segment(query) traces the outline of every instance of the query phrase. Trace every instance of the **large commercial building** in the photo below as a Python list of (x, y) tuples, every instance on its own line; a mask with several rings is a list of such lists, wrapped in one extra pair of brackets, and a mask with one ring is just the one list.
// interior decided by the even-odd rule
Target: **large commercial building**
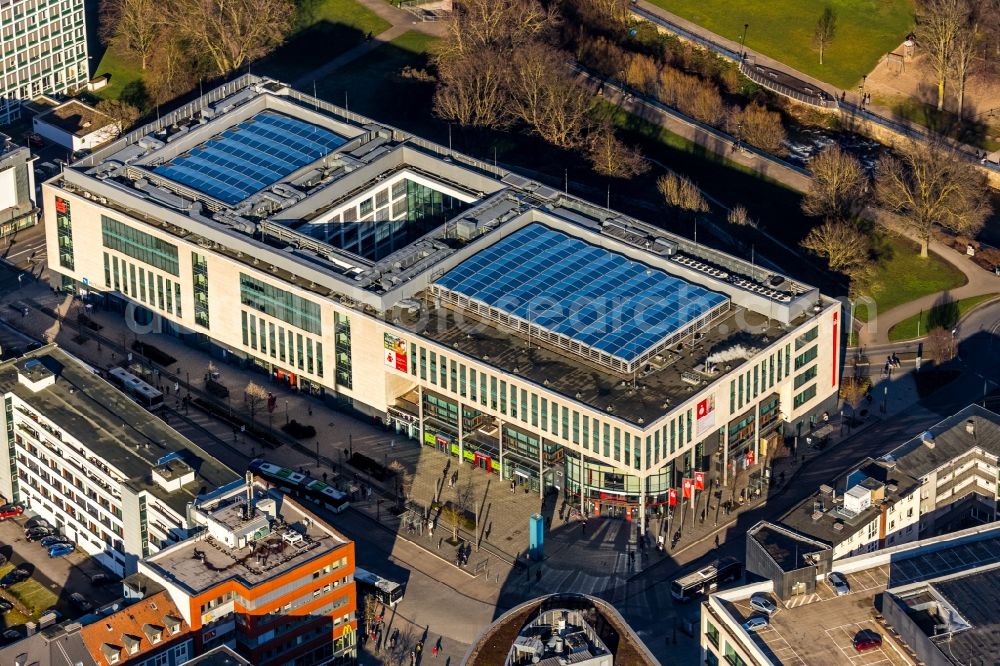
[(43, 185), (52, 284), (126, 312), (225, 360), (253, 366), (304, 391), (351, 405), (418, 441), (540, 492), (556, 487), (591, 512), (644, 516), (695, 470), (714, 470), (725, 482), (747, 467), (754, 474), (784, 434), (792, 437), (837, 402), (840, 303), (772, 269), (725, 254), (299, 93), (277, 82), (245, 76), (106, 146)]
[(9, 500), (23, 502), (27, 509), (45, 518), (85, 552), (97, 558), (105, 567), (120, 575), (135, 572), (138, 560), (187, 537), (195, 526), (188, 516), (188, 505), (207, 490), (240, 483), (240, 477), (95, 374), (93, 370), (51, 344), (18, 359), (0, 363), (0, 398), (3, 402), (5, 424), (0, 435), (0, 494)]
[[(775, 577), (712, 594), (701, 606), (700, 642), (702, 651), (701, 663), (711, 666), (726, 664), (737, 666), (848, 666), (864, 664), (956, 666), (995, 663), (999, 641), (997, 591), (1000, 580), (1000, 525), (987, 525), (854, 556), (833, 563), (833, 570), (843, 577), (850, 589), (839, 596), (827, 581), (831, 553), (820, 545), (800, 540), (778, 528), (764, 524), (754, 527), (752, 537), (773, 555)], [(762, 614), (749, 604), (755, 594), (771, 595), (779, 607), (763, 628), (750, 632), (743, 623)], [(878, 636), (882, 642), (861, 653), (855, 649), (855, 639)], [(748, 566), (758, 557), (748, 551)]]
[(1000, 415), (977, 405), (970, 405), (877, 459), (868, 458), (847, 473), (821, 486), (816, 494), (802, 502), (781, 519), (781, 525), (830, 545), (834, 560), (996, 520), (1000, 489)]
[(76, 91), (87, 83), (89, 77), (84, 9), (84, 0), (4, 0), (0, 5), (0, 47), (2, 51), (2, 69), (0, 73), (0, 124), (8, 124), (20, 116), (21, 102), (47, 94), (64, 94)]
[(194, 635), (194, 649), (198, 655), (217, 646), (227, 645), (256, 666), (302, 666), (352, 664), (356, 657), (357, 611), (354, 578), (354, 544), (279, 492), (249, 478), (243, 486), (198, 499), (189, 513), (203, 529), (196, 535), (140, 561), (139, 574), (164, 587)]

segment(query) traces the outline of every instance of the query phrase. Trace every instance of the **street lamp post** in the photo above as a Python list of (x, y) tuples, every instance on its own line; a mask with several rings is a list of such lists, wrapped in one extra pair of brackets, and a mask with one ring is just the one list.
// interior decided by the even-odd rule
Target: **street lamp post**
[(285, 401), (286, 425), (288, 425), (289, 421), (289, 403), (287, 399)]
[(745, 41), (748, 29), (748, 23), (744, 23), (744, 30), (741, 36), (740, 45), (740, 56), (741, 60), (745, 59), (746, 55), (745, 46)]

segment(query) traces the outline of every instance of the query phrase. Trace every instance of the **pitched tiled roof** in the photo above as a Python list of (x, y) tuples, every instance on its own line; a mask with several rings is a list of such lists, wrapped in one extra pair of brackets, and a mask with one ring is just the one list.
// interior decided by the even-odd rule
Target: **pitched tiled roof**
[[(142, 660), (166, 646), (186, 637), (190, 628), (183, 622), (181, 614), (164, 590), (142, 600), (127, 606), (112, 614), (84, 627), (81, 633), (88, 649), (98, 666), (122, 665), (134, 660)], [(115, 654), (119, 660), (114, 661)]]

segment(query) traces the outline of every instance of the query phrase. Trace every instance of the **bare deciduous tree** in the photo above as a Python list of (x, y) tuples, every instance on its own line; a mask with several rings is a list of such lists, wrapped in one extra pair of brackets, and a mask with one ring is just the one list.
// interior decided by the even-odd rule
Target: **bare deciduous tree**
[(822, 257), (826, 258), (831, 269), (839, 272), (848, 273), (856, 267), (869, 261), (870, 240), (867, 235), (857, 228), (842, 222), (828, 221), (812, 229), (802, 242), (802, 247)]
[(740, 204), (731, 209), (727, 215), (727, 221), (734, 226), (744, 226), (756, 229), (758, 225), (757, 221), (753, 220), (744, 206)]
[[(957, 88), (957, 116), (961, 121), (964, 111), (964, 100), (967, 82), (977, 58), (981, 54), (983, 34), (980, 29), (976, 12), (969, 12), (962, 27), (955, 36), (951, 61), (951, 66)], [(994, 15), (994, 22), (1000, 22), (1000, 17)]]
[(119, 135), (123, 133), (137, 121), (140, 115), (139, 110), (133, 106), (119, 100), (102, 100), (96, 104), (96, 109), (111, 118), (116, 128), (116, 134)]
[(970, 161), (945, 144), (933, 145), (923, 141), (913, 141), (898, 147), (898, 155), (885, 155), (877, 162), (875, 183), (877, 201), (886, 208), (901, 215), (910, 229), (919, 237), (921, 257), (925, 257), (935, 223), (959, 233), (973, 235), (980, 229), (991, 212), (986, 178)]
[(397, 505), (401, 507), (410, 493), (414, 479), (414, 475), (401, 463), (396, 459), (389, 464), (389, 469), (395, 477), (395, 484)]
[(608, 123), (603, 123), (588, 137), (588, 156), (596, 173), (615, 178), (630, 178), (648, 171), (649, 167), (638, 148), (631, 148), (627, 146), (616, 137), (612, 126)]
[(435, 113), (440, 117), (457, 122), (462, 125), (495, 128), (505, 127), (510, 123), (509, 102), (507, 91), (508, 65), (495, 52), (482, 52), (478, 57), (451, 62), (439, 70), (440, 84), (435, 94), (434, 103)]
[(458, 541), (458, 531), (462, 518), (462, 513), (455, 507), (447, 504), (442, 510), (442, 516), (447, 524), (451, 526), (452, 530), (452, 541)]
[(460, 3), (455, 3), (455, 10), (446, 25), (447, 35), (436, 48), (435, 58), (439, 66), (443, 63), (449, 63), (464, 59), (480, 57), (484, 51), (509, 54), (542, 36), (558, 20), (554, 9), (546, 9), (536, 0), (464, 0)]
[(937, 110), (943, 110), (946, 84), (950, 71), (956, 39), (968, 14), (968, 9), (965, 0), (920, 0), (917, 7), (916, 18), (916, 34), (919, 46), (927, 52), (937, 80), (938, 93), (937, 98)]
[(936, 327), (930, 330), (924, 342), (924, 350), (928, 358), (938, 363), (944, 363), (954, 358), (957, 351), (957, 347), (955, 338), (950, 331), (943, 327)]
[(265, 388), (254, 382), (249, 382), (244, 389), (246, 404), (250, 412), (251, 418), (251, 422), (255, 424), (255, 414), (260, 405), (268, 399), (269, 393)]
[(813, 176), (809, 189), (802, 201), (802, 209), (807, 215), (842, 221), (846, 221), (862, 210), (866, 202), (868, 187), (868, 178), (861, 163), (857, 158), (841, 149), (839, 145), (834, 144), (809, 160), (809, 168)]
[(826, 49), (835, 37), (837, 20), (834, 10), (828, 6), (824, 10), (816, 25), (814, 30), (813, 41), (819, 51), (819, 60), (821, 65), (823, 64), (824, 54)]
[(163, 6), (165, 17), (173, 28), (190, 40), (191, 45), (197, 48), (211, 60), (218, 74), (225, 75), (244, 66), (281, 42), (290, 30), (295, 13), (295, 7), (291, 0), (173, 0)]
[(709, 207), (707, 202), (697, 185), (685, 176), (680, 176), (672, 171), (657, 179), (657, 188), (668, 205), (693, 213), (701, 213), (708, 212)]
[(591, 103), (591, 94), (571, 77), (568, 67), (569, 55), (537, 42), (518, 50), (510, 62), (510, 105), (514, 116), (530, 127), (542, 138), (555, 146), (569, 148), (579, 145), (589, 121), (588, 111)]
[(841, 382), (839, 391), (841, 399), (851, 408), (852, 413), (856, 411), (858, 406), (867, 394), (871, 385), (871, 380), (866, 377), (862, 378), (854, 377), (844, 377)]
[(744, 108), (735, 110), (731, 114), (729, 120), (729, 129), (736, 137), (768, 152), (778, 155), (784, 154), (787, 135), (782, 123), (780, 114), (769, 110), (758, 102), (753, 102)]
[(140, 63), (141, 69), (145, 71), (150, 57), (160, 36), (162, 25), (162, 4), (154, 0), (103, 0), (100, 6), (100, 34), (105, 43), (113, 45), (122, 52), (133, 57)]
[(659, 67), (656, 61), (649, 56), (642, 54), (631, 54), (628, 65), (625, 71), (625, 81), (629, 85), (644, 93), (652, 93), (655, 89), (659, 74)]

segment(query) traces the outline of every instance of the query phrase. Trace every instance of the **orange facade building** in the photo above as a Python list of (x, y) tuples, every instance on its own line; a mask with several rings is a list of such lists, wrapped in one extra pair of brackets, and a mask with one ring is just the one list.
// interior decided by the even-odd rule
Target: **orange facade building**
[(193, 520), (206, 528), (193, 537), (140, 561), (139, 571), (164, 587), (192, 630), (196, 655), (220, 645), (228, 645), (256, 666), (309, 666), (356, 663), (357, 606), (354, 579), (355, 556), (354, 543), (328, 526), (314, 514), (258, 480), (202, 497), (191, 509)]

